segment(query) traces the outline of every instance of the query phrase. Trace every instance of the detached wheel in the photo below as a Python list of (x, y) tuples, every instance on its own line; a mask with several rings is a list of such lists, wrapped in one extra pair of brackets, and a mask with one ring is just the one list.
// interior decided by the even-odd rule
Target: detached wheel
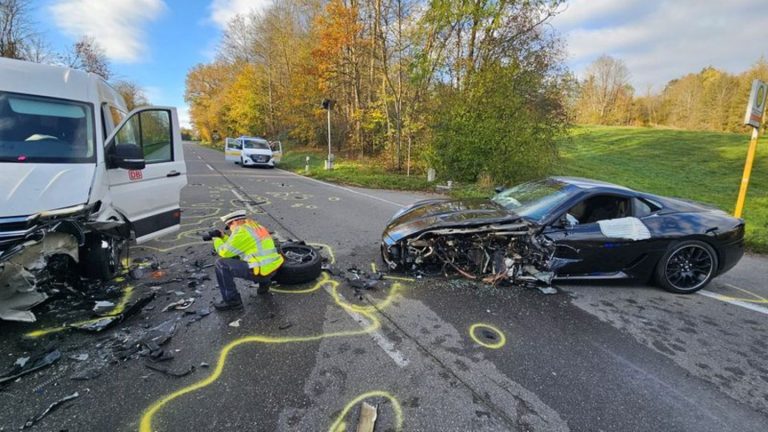
[(86, 277), (95, 279), (108, 280), (114, 277), (120, 269), (120, 262), (119, 262), (121, 242), (112, 237), (96, 235), (87, 235), (84, 247), (80, 250), (80, 264), (82, 272)]
[(281, 253), (285, 260), (283, 264), (276, 272), (275, 279), (278, 283), (285, 285), (300, 284), (312, 281), (318, 278), (322, 271), (322, 265), (321, 258), (317, 250), (309, 246), (295, 243), (287, 243), (280, 246)]
[(712, 247), (702, 241), (686, 240), (672, 245), (660, 260), (656, 270), (656, 282), (664, 289), (670, 292), (682, 294), (693, 293), (703, 288), (712, 280), (718, 267), (717, 255)]

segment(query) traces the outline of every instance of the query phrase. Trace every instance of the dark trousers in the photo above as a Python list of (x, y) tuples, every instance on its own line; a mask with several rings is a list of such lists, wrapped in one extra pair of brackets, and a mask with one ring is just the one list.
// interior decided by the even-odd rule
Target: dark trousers
[(266, 290), (271, 282), (271, 276), (259, 276), (255, 275), (246, 262), (235, 258), (220, 258), (216, 260), (215, 268), (216, 278), (222, 297), (225, 302), (241, 302), (241, 297), (236, 287), (235, 278), (245, 279), (259, 284), (259, 291), (262, 292)]

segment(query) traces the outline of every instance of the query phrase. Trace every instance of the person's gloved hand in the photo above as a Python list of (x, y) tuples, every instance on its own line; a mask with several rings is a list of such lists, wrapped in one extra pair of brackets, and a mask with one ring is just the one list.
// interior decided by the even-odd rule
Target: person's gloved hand
[(202, 237), (204, 241), (209, 241), (213, 239), (214, 238), (219, 238), (223, 237), (223, 233), (219, 230), (218, 229), (214, 229), (209, 231), (205, 234)]

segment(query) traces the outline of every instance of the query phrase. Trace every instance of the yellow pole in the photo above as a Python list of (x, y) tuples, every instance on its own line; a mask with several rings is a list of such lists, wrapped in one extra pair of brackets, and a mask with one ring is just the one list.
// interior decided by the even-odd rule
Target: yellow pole
[(759, 134), (759, 128), (753, 128), (752, 136), (750, 142), (739, 192), (734, 213), (734, 217), (741, 217), (745, 201), (752, 168), (756, 152)]

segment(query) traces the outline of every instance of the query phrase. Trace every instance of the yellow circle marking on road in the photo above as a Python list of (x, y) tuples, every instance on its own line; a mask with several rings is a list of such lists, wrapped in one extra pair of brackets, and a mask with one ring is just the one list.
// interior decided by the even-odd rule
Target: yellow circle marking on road
[(344, 420), (349, 413), (349, 411), (359, 403), (367, 399), (375, 397), (387, 398), (392, 404), (392, 408), (395, 414), (395, 430), (398, 431), (402, 430), (403, 418), (402, 409), (398, 400), (388, 392), (382, 391), (371, 391), (358, 396), (346, 405), (334, 423), (330, 427), (329, 432), (341, 432), (347, 430), (347, 425)]
[[(477, 323), (470, 326), (469, 330), (469, 334), (472, 339), (478, 344), (484, 347), (491, 349), (498, 349), (502, 347), (506, 344), (506, 338), (503, 332), (497, 328), (491, 325), (482, 323)], [(498, 341), (494, 343), (490, 343), (482, 341), (475, 333), (480, 329), (486, 329), (498, 335)]]

